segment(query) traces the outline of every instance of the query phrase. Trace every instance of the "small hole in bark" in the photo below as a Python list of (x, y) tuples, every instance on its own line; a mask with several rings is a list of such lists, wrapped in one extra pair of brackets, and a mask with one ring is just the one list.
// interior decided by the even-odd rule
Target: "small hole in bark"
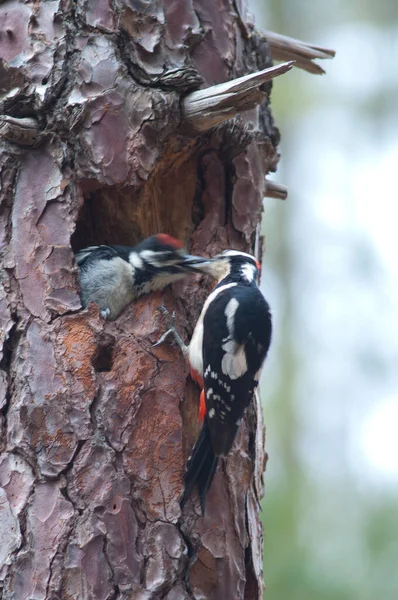
[(92, 364), (96, 372), (108, 372), (112, 370), (113, 364), (113, 354), (114, 350), (115, 338), (109, 335), (105, 335), (100, 341), (98, 345), (97, 350), (95, 354), (92, 359)]
[(43, 84), (41, 85), (46, 85), (48, 81), (48, 77), (44, 77), (41, 82)]
[(117, 506), (115, 503), (113, 506), (113, 510), (116, 510)]
[(13, 31), (11, 29), (7, 29), (6, 32), (8, 37), (12, 38), (14, 35)]

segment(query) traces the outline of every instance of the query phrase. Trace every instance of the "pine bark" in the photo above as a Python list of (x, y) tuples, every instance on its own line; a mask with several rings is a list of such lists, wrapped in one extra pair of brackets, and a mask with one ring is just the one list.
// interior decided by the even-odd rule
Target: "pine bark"
[(152, 233), (166, 232), (182, 240), (193, 253), (210, 255), (229, 247), (253, 252), (261, 213), (266, 174), (276, 168), (278, 138), (266, 97), (260, 107), (199, 134), (184, 119), (181, 100), (191, 92), (272, 66), (267, 44), (256, 32), (242, 0), (233, 0), (89, 0), (9, 1), (0, 4), (0, 112), (3, 116), (0, 163), (0, 540), (0, 597), (8, 600), (225, 599), (262, 599), (262, 530), (259, 513), (264, 463), (264, 434), (258, 398), (246, 417), (231, 455), (221, 464), (208, 497), (205, 519), (194, 496), (181, 515), (179, 502), (186, 459), (198, 433), (197, 415), (199, 390), (189, 377), (187, 365), (175, 346), (151, 347), (164, 330), (159, 303), (177, 311), (177, 325), (187, 341), (211, 284), (206, 278), (187, 279), (173, 288), (147, 296), (127, 308), (115, 322), (103, 322), (95, 305), (81, 311), (73, 252), (89, 244), (114, 243), (133, 245)]

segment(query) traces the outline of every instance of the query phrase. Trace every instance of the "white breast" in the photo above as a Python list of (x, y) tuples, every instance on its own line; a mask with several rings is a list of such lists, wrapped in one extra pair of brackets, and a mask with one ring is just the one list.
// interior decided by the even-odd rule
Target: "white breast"
[(189, 345), (189, 350), (188, 354), (190, 366), (200, 375), (203, 376), (203, 353), (202, 349), (203, 343), (203, 318), (202, 314), (201, 314), (195, 328), (191, 341)]

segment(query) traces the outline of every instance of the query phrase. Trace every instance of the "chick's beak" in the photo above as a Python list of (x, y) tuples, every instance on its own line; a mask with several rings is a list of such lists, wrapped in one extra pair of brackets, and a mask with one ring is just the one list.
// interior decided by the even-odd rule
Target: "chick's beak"
[(180, 265), (188, 270), (207, 273), (207, 267), (211, 264), (212, 260), (205, 257), (186, 255)]

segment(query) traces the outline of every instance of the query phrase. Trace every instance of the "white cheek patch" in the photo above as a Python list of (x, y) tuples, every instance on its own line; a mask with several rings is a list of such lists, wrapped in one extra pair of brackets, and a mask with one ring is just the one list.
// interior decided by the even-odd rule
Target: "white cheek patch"
[(250, 263), (245, 263), (242, 267), (241, 272), (243, 276), (249, 283), (253, 281), (255, 274), (255, 266)]
[(137, 252), (131, 252), (129, 255), (129, 263), (134, 267), (140, 269), (143, 267), (143, 263), (144, 264), (142, 259)]
[(231, 271), (231, 266), (229, 262), (224, 260), (222, 260), (215, 264), (215, 269), (213, 274), (214, 276), (217, 280), (219, 282), (226, 278), (230, 273)]
[(144, 250), (140, 252), (140, 256), (145, 260), (151, 263), (154, 257), (157, 253), (151, 250)]
[(160, 258), (161, 254), (157, 252), (150, 250), (144, 250), (140, 252), (140, 258), (144, 260), (150, 264), (155, 267), (160, 267), (165, 265), (165, 261), (159, 261), (158, 259)]

